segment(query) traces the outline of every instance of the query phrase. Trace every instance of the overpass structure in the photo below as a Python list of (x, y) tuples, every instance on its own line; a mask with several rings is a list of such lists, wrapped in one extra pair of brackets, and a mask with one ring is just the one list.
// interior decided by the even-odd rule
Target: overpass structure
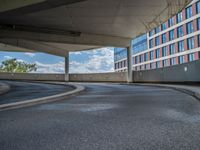
[(59, 56), (65, 57), (65, 81), (69, 80), (69, 51), (75, 51), (86, 50), (109, 46), (114, 47), (124, 47), (128, 49), (127, 65), (128, 71), (127, 75), (128, 77), (128, 82), (133, 82), (132, 67), (132, 50), (131, 45), (132, 38), (149, 31), (168, 19), (187, 6), (192, 1), (190, 0), (130, 0), (25, 0), (5, 0), (0, 2), (0, 49), (6, 51), (43, 52)]

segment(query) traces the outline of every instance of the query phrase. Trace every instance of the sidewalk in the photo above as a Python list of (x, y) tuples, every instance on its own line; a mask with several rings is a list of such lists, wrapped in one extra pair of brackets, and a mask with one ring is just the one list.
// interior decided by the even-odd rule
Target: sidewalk
[(187, 85), (183, 85), (167, 84), (156, 84), (144, 83), (146, 84), (140, 83), (135, 83), (132, 85), (137, 85), (152, 86), (161, 87), (170, 88), (181, 91), (182, 92), (186, 93), (192, 96), (193, 96), (199, 100), (200, 100), (200, 86)]

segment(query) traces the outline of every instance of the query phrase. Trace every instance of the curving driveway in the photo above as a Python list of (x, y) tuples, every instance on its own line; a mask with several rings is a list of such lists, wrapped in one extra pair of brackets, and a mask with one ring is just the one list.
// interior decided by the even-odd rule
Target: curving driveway
[(0, 105), (2, 104), (6, 104), (16, 102), (27, 100), (32, 100), (32, 99), (44, 97), (62, 93), (73, 90), (74, 88), (64, 85), (49, 84), (39, 83), (32, 83), (12, 81), (2, 81), (0, 82), (5, 83), (10, 86), (10, 90), (8, 93), (1, 95), (0, 96)]
[(186, 94), (169, 89), (152, 87), (120, 85), (114, 84), (84, 84), (86, 87), (86, 92), (78, 96), (58, 102), (19, 109), (0, 112), (0, 150), (59, 150), (161, 150), (197, 150), (200, 146), (200, 102), (194, 98)]

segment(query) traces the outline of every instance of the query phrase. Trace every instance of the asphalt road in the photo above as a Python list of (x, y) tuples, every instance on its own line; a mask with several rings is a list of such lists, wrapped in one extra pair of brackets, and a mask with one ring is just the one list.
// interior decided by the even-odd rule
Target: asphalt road
[(200, 150), (200, 102), (194, 98), (186, 94), (169, 89), (152, 87), (104, 84), (85, 84), (87, 89), (85, 93), (62, 101), (25, 108), (0, 112), (0, 150)]
[(63, 85), (46, 84), (40, 83), (32, 83), (22, 82), (4, 81), (0, 81), (1, 82), (8, 84), (11, 88), (9, 92), (0, 96), (0, 105), (3, 104), (27, 100), (31, 100), (37, 98), (54, 95), (72, 90), (73, 90), (73, 88), (69, 86)]

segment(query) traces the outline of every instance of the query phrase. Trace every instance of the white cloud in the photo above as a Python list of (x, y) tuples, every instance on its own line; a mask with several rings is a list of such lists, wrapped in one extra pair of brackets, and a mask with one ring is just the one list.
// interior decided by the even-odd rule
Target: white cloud
[(33, 53), (26, 52), (26, 53), (23, 54), (30, 57), (34, 57), (36, 55)]
[(102, 49), (97, 49), (92, 51), (88, 51), (87, 54), (90, 54), (90, 58), (86, 61), (82, 63), (78, 62), (79, 61), (74, 61), (70, 62), (70, 73), (92, 73), (109, 72), (113, 72), (114, 70), (114, 53), (112, 48), (100, 48)]
[(81, 52), (73, 52), (74, 55), (81, 55), (83, 53)]
[(8, 56), (4, 56), (4, 59), (9, 60), (7, 59), (12, 59), (14, 57)]
[[(114, 53), (113, 48), (100, 48), (102, 49), (98, 49), (91, 51), (86, 51), (86, 52), (89, 56), (89, 59), (83, 62), (77, 61), (71, 61), (69, 65), (70, 65), (69, 70), (70, 68), (70, 73), (94, 73), (109, 72), (113, 72), (114, 70)], [(38, 68), (36, 72), (39, 73), (64, 73), (64, 62), (60, 62), (53, 64), (49, 64), (43, 63), (36, 61), (37, 68)], [(81, 53), (77, 55), (80, 55), (84, 53), (84, 52), (79, 52)]]
[(37, 66), (37, 70), (36, 73), (64, 73), (64, 62), (60, 62), (55, 64), (47, 64), (39, 62), (35, 62)]
[(25, 61), (21, 59), (17, 59), (18, 62), (25, 62)]

